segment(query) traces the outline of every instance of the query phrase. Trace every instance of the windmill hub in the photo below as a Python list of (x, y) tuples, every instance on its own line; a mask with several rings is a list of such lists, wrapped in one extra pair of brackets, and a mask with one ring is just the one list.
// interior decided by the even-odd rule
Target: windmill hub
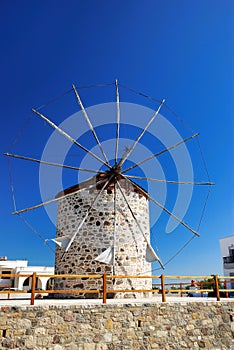
[(112, 168), (111, 167), (110, 174), (116, 175), (114, 176), (121, 174), (121, 172), (122, 170), (120, 165), (119, 164), (115, 164)]
[(120, 178), (122, 170), (121, 166), (118, 164), (116, 164), (107, 171), (103, 173), (101, 173), (98, 175), (100, 176), (100, 174), (102, 174), (101, 176), (104, 177), (110, 178), (111, 176), (113, 179), (117, 179)]

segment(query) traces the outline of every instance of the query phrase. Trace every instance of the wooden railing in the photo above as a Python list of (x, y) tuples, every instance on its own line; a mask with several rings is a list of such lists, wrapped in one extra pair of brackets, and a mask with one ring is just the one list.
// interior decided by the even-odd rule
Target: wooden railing
[[(227, 282), (234, 282), (234, 276), (220, 276), (216, 275), (208, 276), (172, 276), (168, 275), (152, 276), (121, 276), (119, 275), (113, 276), (105, 274), (101, 275), (87, 275), (85, 274), (81, 275), (61, 274), (57, 275), (45, 274), (40, 274), (35, 272), (32, 274), (0, 274), (0, 277), (14, 279), (12, 278), (27, 277), (31, 277), (30, 304), (34, 305), (36, 294), (67, 294), (94, 293), (99, 295), (102, 299), (103, 303), (107, 303), (107, 297), (108, 293), (116, 294), (119, 293), (154, 293), (161, 294), (162, 302), (166, 302), (166, 297), (168, 293), (176, 293), (182, 296), (189, 293), (199, 293), (199, 296), (204, 297), (204, 293), (208, 293), (217, 299), (217, 301), (220, 301), (220, 293), (225, 293), (221, 295), (228, 298), (231, 291), (234, 296), (234, 289), (227, 289)], [(99, 279), (102, 281), (99, 289), (74, 289), (56, 290), (51, 287), (50, 289), (38, 291), (36, 287), (37, 278), (41, 277), (46, 277), (52, 280), (64, 278), (75, 279), (79, 279), (83, 278), (90, 279)], [(108, 289), (108, 280), (117, 279), (146, 279), (159, 280), (159, 283), (153, 283), (153, 289)], [(13, 290), (9, 284), (7, 289), (0, 290), (0, 294), (7, 294), (9, 299), (11, 294), (27, 293), (27, 290), (19, 291)], [(196, 280), (198, 287), (196, 290), (189, 290), (190, 280)], [(210, 288), (203, 289), (203, 284), (210, 285)], [(188, 282), (182, 282), (186, 280)]]

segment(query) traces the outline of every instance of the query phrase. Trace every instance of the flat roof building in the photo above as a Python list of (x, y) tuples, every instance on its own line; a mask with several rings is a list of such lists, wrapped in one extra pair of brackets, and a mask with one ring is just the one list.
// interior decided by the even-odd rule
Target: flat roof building
[[(222, 260), (223, 266), (223, 270), (224, 276), (234, 276), (234, 235), (229, 236), (225, 237), (224, 237), (220, 239), (220, 245)], [(230, 284), (229, 283), (229, 288), (234, 289), (234, 278)]]
[[(31, 275), (35, 272), (41, 275), (46, 275), (45, 277), (41, 276), (37, 278), (37, 288), (47, 289), (47, 285), (50, 279), (49, 275), (54, 275), (54, 267), (42, 266), (28, 266), (28, 260), (8, 260), (7, 257), (0, 257), (0, 289), (6, 288), (10, 287), (15, 288), (18, 290), (27, 290), (31, 289), (31, 277), (16, 277), (12, 276), (12, 277), (8, 276), (8, 275), (21, 274), (27, 274)], [(6, 277), (3, 275), (7, 275)]]

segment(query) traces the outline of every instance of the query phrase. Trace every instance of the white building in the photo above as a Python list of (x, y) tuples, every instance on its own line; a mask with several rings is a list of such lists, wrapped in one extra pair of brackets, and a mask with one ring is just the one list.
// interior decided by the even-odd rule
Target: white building
[[(234, 276), (234, 235), (230, 236), (228, 236), (220, 239), (220, 245), (221, 253), (223, 264), (223, 270), (224, 276)], [(229, 288), (234, 289), (234, 279), (231, 281), (233, 281), (229, 286)]]
[[(15, 288), (18, 290), (27, 290), (31, 289), (31, 284), (32, 278), (29, 276), (19, 277), (9, 276), (5, 277), (2, 275), (12, 275), (17, 274), (32, 275), (34, 271), (41, 276), (37, 278), (36, 288), (47, 289), (48, 286), (49, 288), (50, 278), (48, 275), (54, 275), (54, 267), (40, 266), (28, 266), (28, 260), (8, 260), (7, 257), (0, 257), (0, 289), (6, 288), (10, 287)], [(45, 277), (42, 276), (45, 275)]]

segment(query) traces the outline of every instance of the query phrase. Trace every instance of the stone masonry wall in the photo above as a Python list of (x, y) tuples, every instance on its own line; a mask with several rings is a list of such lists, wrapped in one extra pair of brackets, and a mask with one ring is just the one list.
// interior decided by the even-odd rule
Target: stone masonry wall
[[(64, 250), (58, 247), (56, 251), (55, 274), (101, 274), (106, 273), (112, 275), (151, 275), (151, 263), (147, 262), (145, 258), (146, 252), (146, 243), (120, 192), (117, 189), (117, 208), (115, 241), (114, 237), (114, 198), (113, 191), (109, 189), (105, 189), (98, 201), (93, 205), (88, 217), (76, 237), (68, 251), (64, 255)], [(97, 195), (101, 191), (98, 189), (88, 189), (62, 199), (59, 203), (57, 221), (57, 237), (72, 234), (76, 231), (79, 224)], [(150, 240), (148, 200), (146, 197), (134, 191), (136, 189), (131, 185), (126, 186), (125, 180), (122, 180), (123, 190), (132, 209), (146, 237)], [(96, 279), (90, 280), (84, 279), (63, 279), (55, 280), (55, 289), (97, 289), (101, 287), (103, 281)], [(148, 279), (119, 279), (113, 282), (109, 281), (108, 289), (152, 289), (152, 281), (149, 277)], [(96, 261), (95, 258), (113, 244), (115, 248), (115, 262), (114, 266)], [(80, 295), (62, 294), (57, 297), (79, 297)], [(116, 297), (123, 297), (120, 293)], [(92, 296), (90, 293), (88, 297)]]
[(182, 304), (181, 303), (135, 304), (88, 306), (80, 305), (66, 306), (0, 307), (0, 349), (31, 350), (109, 350), (158, 349), (162, 350), (179, 349), (193, 349), (230, 350), (234, 349), (233, 331), (234, 327), (234, 303), (222, 302), (191, 302)]

